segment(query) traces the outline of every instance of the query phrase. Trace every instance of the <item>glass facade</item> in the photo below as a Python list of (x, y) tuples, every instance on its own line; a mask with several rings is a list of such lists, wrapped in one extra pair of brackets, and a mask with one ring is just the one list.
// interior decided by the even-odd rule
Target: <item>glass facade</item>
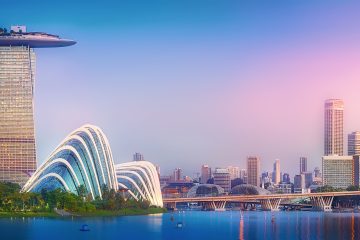
[(35, 54), (32, 48), (25, 46), (0, 46), (0, 181), (6, 181), (18, 183), (22, 185), (29, 179), (30, 174), (36, 170), (36, 157), (34, 128), (33, 105), (35, 67)]
[(86, 193), (94, 199), (97, 197), (102, 197), (102, 189), (104, 185), (111, 189), (117, 189), (118, 185), (115, 178), (114, 165), (110, 149), (107, 144), (107, 140), (103, 132), (95, 126), (89, 125), (85, 125), (72, 133), (64, 140), (47, 160), (36, 171), (25, 185), (22, 191), (28, 192), (30, 191), (39, 192), (43, 189), (51, 190), (58, 188), (78, 194), (78, 189), (81, 185), (85, 187)]
[(151, 205), (163, 207), (163, 205), (160, 184), (159, 178), (157, 173), (156, 168), (153, 164), (147, 161), (134, 161), (132, 162), (124, 163), (116, 165), (115, 168), (118, 185), (119, 189), (126, 189), (130, 197), (134, 198), (136, 200), (145, 201), (143, 200), (149, 201)]

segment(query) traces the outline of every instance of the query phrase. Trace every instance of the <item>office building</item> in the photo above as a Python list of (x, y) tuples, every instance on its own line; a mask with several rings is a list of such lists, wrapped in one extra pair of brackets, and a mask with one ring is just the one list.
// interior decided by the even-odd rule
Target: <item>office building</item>
[(36, 59), (35, 55), (34, 48), (48, 48), (69, 46), (76, 43), (70, 40), (62, 39), (57, 36), (38, 32), (27, 32), (25, 26), (12, 26), (10, 33), (6, 32), (4, 28), (0, 28), (0, 127), (0, 181), (13, 182), (23, 185), (36, 170), (36, 150), (34, 124), (34, 92)]
[(143, 154), (136, 152), (138, 153), (134, 153), (133, 156), (133, 161), (144, 161), (144, 157)]
[(230, 179), (233, 180), (237, 178), (240, 178), (240, 169), (239, 167), (229, 166), (227, 168), (229, 172), (230, 176)]
[(320, 170), (320, 168), (319, 167), (315, 167), (314, 171), (313, 172), (313, 182), (319, 185), (320, 184), (322, 184), (322, 176)]
[(313, 182), (313, 173), (311, 172), (303, 172), (302, 174), (304, 175), (305, 179), (305, 188), (309, 188), (310, 186)]
[(284, 173), (282, 177), (282, 182), (285, 183), (290, 183), (290, 177), (289, 173)]
[(276, 160), (273, 166), (273, 183), (275, 184), (279, 184), (281, 181), (280, 164), (280, 163), (279, 159), (276, 159)]
[(261, 175), (261, 183), (263, 187), (266, 184), (271, 184), (272, 182), (273, 177), (273, 173), (269, 172), (263, 172)]
[(348, 154), (349, 156), (360, 155), (360, 131), (355, 131), (357, 132), (353, 132), (349, 134), (348, 135)]
[(210, 167), (207, 165), (202, 165), (201, 170), (201, 174), (200, 183), (204, 184), (208, 183), (207, 182), (211, 177), (211, 167)]
[(344, 105), (342, 100), (338, 99), (329, 99), (325, 101), (324, 127), (324, 155), (327, 156), (332, 155), (336, 155), (343, 156), (343, 119)]
[(219, 186), (223, 188), (225, 192), (230, 192), (231, 188), (231, 183), (230, 174), (228, 170), (229, 169), (223, 168), (216, 168), (214, 174), (214, 184)]
[(307, 158), (305, 157), (300, 157), (300, 172), (299, 172), (300, 174), (304, 172), (307, 172)]
[(305, 183), (305, 175), (303, 174), (299, 174), (294, 176), (294, 193), (304, 193), (306, 192), (305, 188), (306, 190)]
[(174, 169), (172, 177), (172, 181), (177, 182), (182, 181), (182, 170), (181, 168), (178, 168)]
[(245, 169), (240, 169), (240, 177), (243, 181), (245, 184), (247, 181), (247, 170)]
[(322, 169), (323, 185), (328, 185), (337, 188), (341, 188), (345, 189), (349, 186), (354, 184), (354, 163), (353, 156), (340, 156), (335, 155), (331, 156), (322, 156)]
[(249, 156), (247, 159), (247, 184), (250, 184), (256, 186), (260, 186), (260, 161), (259, 157), (255, 156)]

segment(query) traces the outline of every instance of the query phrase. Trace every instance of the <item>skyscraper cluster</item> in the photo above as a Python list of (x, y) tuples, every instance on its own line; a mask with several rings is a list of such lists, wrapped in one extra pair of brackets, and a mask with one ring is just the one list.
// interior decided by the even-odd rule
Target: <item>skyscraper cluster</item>
[(357, 166), (359, 165), (360, 143), (360, 132), (356, 131), (348, 134), (348, 155), (344, 156), (343, 140), (344, 138), (344, 104), (342, 100), (338, 99), (329, 99), (325, 101), (324, 128), (324, 155), (322, 158), (322, 169), (323, 185), (327, 185), (338, 188), (346, 188), (351, 185), (359, 185), (359, 169)]

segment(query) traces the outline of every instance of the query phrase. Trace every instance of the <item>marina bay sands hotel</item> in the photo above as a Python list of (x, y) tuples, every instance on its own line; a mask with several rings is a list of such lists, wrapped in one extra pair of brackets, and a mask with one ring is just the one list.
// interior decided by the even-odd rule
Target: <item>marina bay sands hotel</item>
[(36, 62), (34, 48), (49, 48), (71, 46), (77, 42), (67, 39), (63, 39), (58, 36), (40, 32), (26, 32), (26, 26), (11, 26), (10, 31), (4, 28), (0, 28), (0, 181), (19, 183), (22, 186), (36, 169), (36, 155), (34, 125), (34, 92), (35, 70)]

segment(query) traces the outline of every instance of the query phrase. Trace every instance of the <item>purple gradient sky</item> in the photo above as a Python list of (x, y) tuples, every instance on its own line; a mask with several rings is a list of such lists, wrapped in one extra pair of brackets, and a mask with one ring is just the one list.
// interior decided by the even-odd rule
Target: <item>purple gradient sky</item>
[(321, 157), (323, 150), (323, 103), (326, 98), (342, 98), (345, 103), (345, 133), (360, 129), (360, 67), (360, 26), (359, 3), (352, 1), (305, 1), (298, 2), (279, 1), (275, 4), (259, 1), (249, 4), (232, 1), (157, 1), (150, 3), (146, 1), (115, 1), (43, 3), (39, 1), (6, 1), (2, 5), (7, 7), (0, 17), (1, 25), (26, 24), (29, 30), (53, 33), (79, 41), (76, 46), (60, 49), (37, 49), (37, 66), (35, 106), (38, 158), (41, 163), (68, 133), (85, 123), (90, 123), (100, 126), (109, 137), (116, 163), (131, 160), (133, 152), (142, 152), (146, 159), (160, 165), (164, 174), (170, 173), (173, 168), (180, 167), (191, 177), (205, 163), (213, 167), (232, 165), (246, 168), (246, 155), (257, 154), (262, 158), (262, 170), (271, 170), (275, 158), (280, 159), (282, 171), (290, 172), (292, 176), (299, 171), (299, 156), (308, 156), (310, 169), (321, 165)]

